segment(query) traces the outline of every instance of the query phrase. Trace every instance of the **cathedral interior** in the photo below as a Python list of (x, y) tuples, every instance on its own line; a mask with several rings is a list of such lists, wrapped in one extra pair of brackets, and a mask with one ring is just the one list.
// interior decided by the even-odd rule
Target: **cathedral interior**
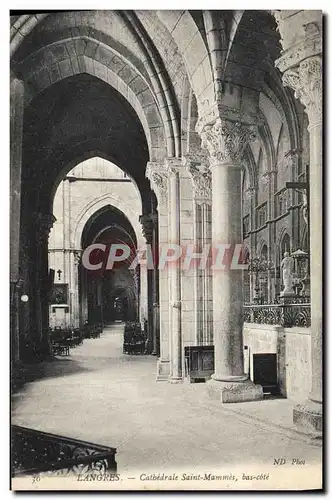
[[(169, 400), (175, 427), (180, 407), (189, 427), (192, 413), (200, 417), (201, 441), (210, 441), (206, 427), (218, 428), (207, 408), (239, 408), (249, 418), (273, 419), (277, 404), (288, 432), (318, 437), (322, 435), (322, 50), (323, 27), (322, 12), (314, 10), (213, 10), (99, 11), (87, 10), (18, 15), (11, 13), (10, 70), (10, 252), (10, 300), (13, 424), (27, 428), (113, 445), (111, 433), (122, 432), (114, 415), (107, 440), (105, 434), (112, 408), (106, 405), (96, 430), (93, 408), (86, 406), (87, 390), (96, 375), (96, 391), (103, 402), (111, 387), (125, 423), (143, 417), (144, 385), (156, 403), (150, 407), (163, 419), (158, 397)], [(183, 260), (168, 266), (132, 265), (138, 250), (149, 248), (155, 257), (169, 244), (184, 248), (194, 247), (199, 254), (207, 246), (241, 244), (242, 269), (186, 266)], [(114, 244), (129, 247), (128, 257), (108, 268), (100, 250), (90, 254), (92, 270), (83, 265), (83, 254), (93, 245), (108, 248)], [(131, 442), (130, 458), (147, 459), (151, 451), (146, 444), (146, 427), (141, 427), (141, 441)], [(73, 404), (91, 425), (69, 424)], [(158, 429), (150, 420), (151, 438), (158, 442)], [(188, 440), (182, 449), (198, 451)], [(225, 413), (223, 420), (231, 426), (232, 417)], [(118, 448), (118, 462), (127, 465)], [(39, 398), (40, 412), (33, 412)], [(203, 392), (207, 402), (199, 404)], [(70, 402), (63, 402), (63, 390)]]

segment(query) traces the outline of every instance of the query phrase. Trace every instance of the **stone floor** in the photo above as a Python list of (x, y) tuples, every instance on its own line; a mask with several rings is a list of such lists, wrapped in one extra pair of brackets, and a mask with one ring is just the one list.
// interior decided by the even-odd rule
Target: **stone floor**
[(105, 329), (100, 338), (85, 340), (82, 346), (72, 349), (70, 357), (59, 358), (52, 362), (39, 365), (29, 370), (29, 381), (12, 398), (12, 423), (115, 447), (117, 451), (118, 470), (122, 474), (138, 471), (169, 470), (179, 467), (188, 467), (192, 470), (197, 467), (210, 468), (256, 465), (273, 465), (274, 458), (285, 458), (288, 463), (294, 458), (304, 460), (307, 466), (318, 466), (321, 462), (321, 448), (320, 443), (296, 432), (292, 427), (292, 403), (285, 399), (274, 399), (251, 403), (223, 404), (208, 399), (204, 384), (171, 384), (155, 381), (156, 358), (149, 356), (129, 356), (122, 353), (123, 325), (115, 325)]

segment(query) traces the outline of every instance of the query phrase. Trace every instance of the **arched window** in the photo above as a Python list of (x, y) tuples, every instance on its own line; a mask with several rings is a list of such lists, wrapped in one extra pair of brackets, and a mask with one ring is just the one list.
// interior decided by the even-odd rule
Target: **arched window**
[[(243, 274), (243, 300), (245, 304), (249, 304), (250, 302), (250, 275), (248, 271), (249, 270), (245, 270)], [(249, 264), (250, 256), (250, 254), (249, 247), (245, 246), (242, 248), (240, 260), (238, 261), (244, 264)]]
[(263, 244), (261, 248), (260, 255), (259, 257), (261, 262), (262, 270), (260, 273), (259, 279), (260, 283), (260, 293), (263, 304), (268, 302), (268, 274), (267, 267), (265, 270), (264, 266), (267, 265), (268, 259), (268, 249), (266, 244)]
[(285, 233), (281, 241), (280, 248), (280, 261), (281, 261), (285, 252), (289, 252), (290, 254), (290, 237), (288, 233)]

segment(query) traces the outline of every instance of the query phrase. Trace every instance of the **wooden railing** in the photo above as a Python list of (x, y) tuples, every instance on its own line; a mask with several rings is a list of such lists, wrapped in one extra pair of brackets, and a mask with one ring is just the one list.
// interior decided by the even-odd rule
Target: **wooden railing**
[(11, 461), (12, 477), (26, 475), (36, 475), (40, 474), (55, 475), (85, 475), (94, 472), (101, 474), (108, 473), (116, 473), (117, 465), (115, 460), (116, 448), (111, 448), (88, 442), (82, 441), (14, 425), (11, 427), (11, 435), (12, 457)]
[(278, 325), (289, 328), (290, 327), (310, 327), (311, 322), (310, 319), (310, 303), (306, 302), (300, 303), (284, 302), (286, 303), (270, 304), (261, 304), (263, 305), (252, 304), (244, 306), (244, 322), (251, 323)]

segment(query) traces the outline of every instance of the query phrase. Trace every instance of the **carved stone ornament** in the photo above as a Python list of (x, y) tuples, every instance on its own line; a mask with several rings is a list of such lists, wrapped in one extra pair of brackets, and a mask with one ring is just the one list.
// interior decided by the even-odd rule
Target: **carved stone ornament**
[(167, 169), (165, 165), (154, 162), (148, 162), (146, 170), (146, 177), (150, 180), (151, 186), (156, 195), (159, 205), (167, 204), (168, 186), (168, 174)]
[(281, 37), (280, 41), (283, 49), (282, 55), (275, 63), (279, 70), (283, 73), (289, 69), (295, 67), (305, 60), (314, 56), (316, 56), (322, 53), (322, 28), (321, 23), (308, 23), (302, 27), (305, 34), (305, 38), (300, 40), (300, 42), (294, 43), (290, 46), (285, 42), (289, 28), (285, 22), (285, 21), (275, 14), (275, 17), (277, 21), (278, 27)]
[(147, 243), (151, 243), (152, 241), (153, 230), (154, 224), (150, 214), (144, 214), (139, 217), (139, 220), (142, 226), (142, 231)]
[(178, 158), (167, 158), (165, 161), (165, 167), (169, 175), (178, 175), (183, 167), (182, 159)]
[(301, 152), (300, 150), (291, 150), (284, 154), (284, 163), (285, 167), (291, 169), (295, 169), (297, 165)]
[(202, 147), (202, 145), (192, 144), (191, 144), (189, 153), (188, 151), (183, 158), (183, 164), (186, 166), (190, 164), (197, 165), (202, 165), (207, 166), (209, 165), (209, 161), (208, 154), (207, 150)]
[(45, 239), (47, 240), (54, 223), (56, 220), (55, 216), (52, 214), (42, 214), (38, 213), (37, 215), (36, 213), (36, 219), (37, 237), (39, 241), (41, 241)]
[(245, 191), (246, 198), (251, 199), (253, 199), (257, 191), (257, 188), (253, 186), (249, 186)]
[(244, 124), (240, 122), (235, 122), (219, 118), (213, 123), (205, 126), (201, 133), (202, 141), (202, 146), (208, 150), (210, 157), (210, 166), (221, 164), (232, 164), (238, 166), (246, 146), (249, 142), (253, 141), (256, 137), (255, 131), (253, 126)]
[(77, 266), (78, 266), (79, 262), (80, 262), (81, 256), (83, 251), (81, 250), (75, 250), (73, 251), (74, 261), (74, 265)]
[(294, 90), (296, 96), (305, 107), (309, 120), (309, 129), (322, 123), (322, 56), (315, 56), (302, 61), (299, 65), (286, 71), (283, 76), (283, 84), (290, 87)]
[(195, 166), (189, 163), (188, 168), (188, 172), (190, 173), (193, 185), (195, 197), (199, 198), (203, 198), (211, 201), (212, 194), (211, 181), (211, 171), (207, 167), (201, 166)]
[(245, 111), (232, 108), (218, 103), (212, 107), (204, 113), (200, 114), (195, 127), (195, 131), (201, 136), (203, 131), (206, 126), (215, 123), (216, 120), (221, 119), (225, 121), (238, 122), (248, 124), (253, 124), (257, 127), (264, 124), (263, 123), (262, 119), (255, 113)]
[(266, 185), (270, 182), (272, 182), (274, 177), (277, 173), (277, 171), (275, 170), (270, 170), (272, 171), (267, 171), (263, 173), (262, 174), (260, 179), (263, 184)]

